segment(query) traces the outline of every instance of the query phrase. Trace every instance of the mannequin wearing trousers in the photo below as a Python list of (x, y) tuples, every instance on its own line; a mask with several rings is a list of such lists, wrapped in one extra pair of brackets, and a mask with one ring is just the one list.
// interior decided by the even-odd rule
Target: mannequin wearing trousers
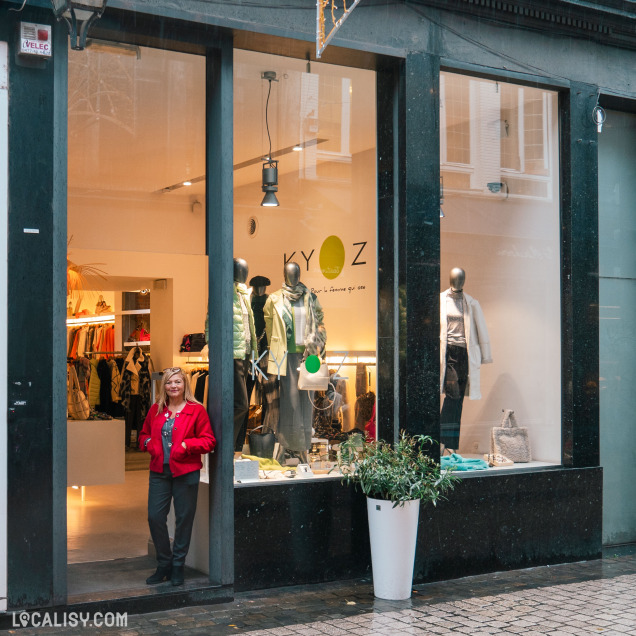
[(250, 361), (252, 352), (256, 355), (257, 340), (255, 331), (254, 318), (251, 306), (249, 291), (245, 284), (248, 274), (248, 264), (244, 259), (234, 258), (233, 331), (234, 383), (234, 450), (237, 455), (241, 453), (244, 444), (249, 415), (249, 399), (247, 389), (247, 381), (250, 370)]
[(294, 262), (285, 264), (283, 287), (269, 296), (264, 309), (265, 323), (270, 352), (268, 364), (268, 374), (280, 375), (279, 419), (275, 431), (279, 447), (278, 461), (283, 460), (285, 450), (293, 451), (303, 462), (307, 462), (307, 453), (311, 445), (313, 404), (311, 400), (313, 393), (298, 389), (298, 369), (308, 355), (322, 354), (326, 344), (326, 332), (323, 321), (324, 313), (316, 295), (300, 282), (300, 266)]
[(450, 288), (440, 295), (441, 346), (441, 392), (445, 394), (440, 416), (440, 443), (451, 452), (457, 451), (459, 444), (463, 403), (467, 390), (472, 400), (481, 398), (480, 385), (480, 365), (492, 362), (488, 332), (479, 302), (463, 291), (466, 275), (462, 268), (452, 268), (450, 275)]
[[(248, 282), (252, 289), (251, 306), (254, 318), (255, 331), (257, 338), (257, 360), (268, 348), (268, 342), (265, 328), (264, 307), (268, 297), (266, 289), (272, 282), (264, 276), (255, 276)], [(256, 386), (255, 404), (261, 404), (261, 423), (267, 428), (268, 416), (268, 402), (264, 385), (277, 382), (274, 376), (267, 376), (268, 355), (265, 354), (258, 365), (268, 378), (267, 382), (256, 371), (253, 376), (251, 366), (248, 372), (246, 388), (249, 403), (253, 391)]]

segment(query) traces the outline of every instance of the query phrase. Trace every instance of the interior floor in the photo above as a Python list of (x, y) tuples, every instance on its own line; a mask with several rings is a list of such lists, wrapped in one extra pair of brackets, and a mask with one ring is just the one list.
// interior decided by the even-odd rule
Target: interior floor
[[(150, 455), (133, 451), (126, 452), (125, 483), (85, 487), (83, 502), (81, 489), (67, 488), (67, 542), (68, 562), (67, 577), (69, 602), (76, 603), (145, 595), (165, 594), (175, 590), (169, 582), (154, 586), (146, 586), (145, 579), (154, 571), (156, 564), (152, 551), (147, 520), (148, 467)], [(186, 568), (184, 589), (208, 587), (208, 576), (191, 568)]]
[[(67, 488), (67, 547), (69, 564), (147, 556), (149, 536), (147, 515), (148, 469), (144, 470), (125, 470), (125, 483), (85, 487), (85, 500), (81, 501), (81, 489)], [(126, 455), (132, 455), (137, 463), (141, 457), (147, 466), (149, 455), (133, 452)]]

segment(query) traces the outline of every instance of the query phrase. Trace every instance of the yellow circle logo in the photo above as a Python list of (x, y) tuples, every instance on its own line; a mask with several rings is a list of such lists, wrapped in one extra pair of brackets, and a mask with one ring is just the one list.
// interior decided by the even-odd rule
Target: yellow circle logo
[(319, 257), (319, 262), (322, 273), (328, 279), (335, 279), (342, 271), (345, 260), (345, 248), (340, 238), (334, 235), (326, 238), (321, 247)]

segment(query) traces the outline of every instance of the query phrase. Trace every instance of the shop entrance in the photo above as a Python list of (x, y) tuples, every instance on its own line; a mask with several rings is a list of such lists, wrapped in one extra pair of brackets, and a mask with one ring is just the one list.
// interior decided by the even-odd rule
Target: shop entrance
[[(205, 187), (205, 57), (93, 40), (85, 51), (69, 54), (68, 109), (68, 226), (67, 367), (71, 394), (75, 385), (87, 398), (70, 409), (67, 427), (68, 482), (67, 501), (68, 602), (137, 595), (147, 590), (145, 579), (157, 567), (147, 521), (149, 455), (138, 448), (137, 437), (159, 384), (162, 368), (180, 366), (186, 370), (196, 398), (206, 403), (207, 352), (196, 346), (180, 351), (184, 334), (203, 334), (208, 300), (208, 258), (206, 254)], [(186, 587), (208, 586), (208, 512), (207, 471), (202, 471), (197, 515), (186, 567)]]

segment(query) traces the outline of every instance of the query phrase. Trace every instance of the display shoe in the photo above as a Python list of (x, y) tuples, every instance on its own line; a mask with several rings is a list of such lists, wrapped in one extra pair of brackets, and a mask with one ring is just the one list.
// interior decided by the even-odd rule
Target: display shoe
[(151, 585), (158, 584), (171, 579), (173, 568), (169, 566), (166, 567), (158, 567), (154, 574), (146, 579), (146, 584)]
[(173, 566), (172, 570), (171, 581), (173, 586), (183, 585), (184, 581), (184, 566)]

